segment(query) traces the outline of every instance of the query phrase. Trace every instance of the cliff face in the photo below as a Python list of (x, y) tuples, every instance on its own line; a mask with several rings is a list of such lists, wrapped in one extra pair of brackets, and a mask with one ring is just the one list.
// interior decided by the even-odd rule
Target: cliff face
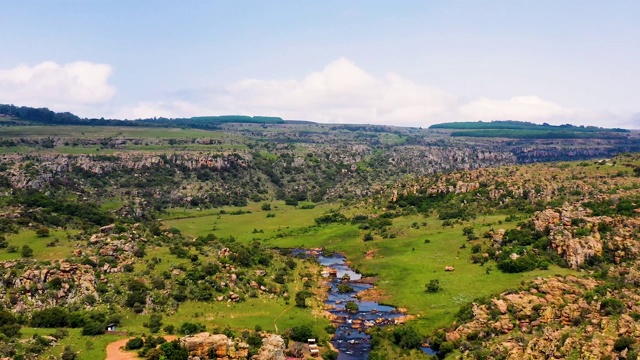
[[(222, 334), (211, 334), (207, 332), (203, 332), (191, 336), (187, 336), (180, 339), (181, 345), (187, 349), (191, 360), (201, 359), (234, 360), (245, 360), (249, 359), (249, 345), (243, 342), (236, 342)], [(284, 360), (285, 343), (283, 338), (278, 335), (271, 334), (263, 338), (263, 343), (258, 354), (251, 357), (254, 360)]]
[[(572, 269), (578, 269), (590, 258), (596, 256), (601, 257), (607, 253), (616, 265), (627, 259), (637, 260), (640, 250), (636, 236), (640, 223), (637, 219), (624, 217), (590, 216), (592, 212), (577, 205), (572, 206), (565, 204), (561, 209), (549, 209), (536, 213), (533, 219), (536, 229), (540, 231), (548, 231), (551, 247), (563, 258)], [(603, 235), (599, 232), (599, 228), (612, 229)]]
[[(604, 283), (593, 279), (583, 279), (572, 276), (536, 280), (517, 291), (501, 294), (487, 303), (474, 303), (472, 310), (473, 316), (470, 321), (457, 327), (446, 334), (447, 341), (462, 341), (466, 339), (481, 340), (489, 353), (506, 355), (506, 359), (576, 358), (585, 359), (601, 359), (606, 355), (610, 355), (612, 359), (625, 359), (629, 351), (626, 347), (619, 348), (615, 340), (626, 337), (637, 339), (640, 332), (640, 326), (629, 314), (640, 310), (637, 305), (640, 295), (634, 290), (607, 291), (603, 293), (599, 290)], [(612, 313), (611, 298), (620, 300), (621, 309), (616, 311), (625, 311), (622, 315)], [(463, 359), (476, 359), (478, 354), (468, 350), (463, 352)]]
[(72, 264), (65, 261), (61, 261), (46, 267), (34, 267), (28, 262), (6, 261), (0, 263), (0, 287), (7, 289), (24, 289), (23, 293), (6, 292), (0, 293), (0, 302), (6, 302), (13, 305), (12, 310), (16, 312), (22, 312), (42, 309), (48, 307), (62, 305), (78, 301), (89, 295), (99, 298), (96, 288), (98, 281), (92, 266)]

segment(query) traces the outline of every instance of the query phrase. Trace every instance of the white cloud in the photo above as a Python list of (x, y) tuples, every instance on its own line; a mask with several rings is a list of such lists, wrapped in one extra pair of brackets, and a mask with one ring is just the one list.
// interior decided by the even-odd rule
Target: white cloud
[(97, 105), (111, 100), (116, 93), (116, 89), (108, 83), (109, 78), (112, 73), (112, 67), (106, 64), (97, 64), (89, 62), (76, 62), (60, 65), (54, 62), (48, 61), (31, 67), (27, 65), (21, 65), (11, 69), (0, 69), (0, 99), (2, 103), (13, 103), (17, 105), (40, 106), (53, 108), (59, 111), (70, 111), (81, 107)]
[(241, 81), (226, 87), (226, 92), (217, 105), (236, 112), (247, 112), (269, 115), (277, 115), (292, 119), (306, 119), (327, 122), (378, 123), (413, 125), (421, 126), (429, 119), (435, 119), (444, 115), (457, 102), (456, 97), (438, 89), (416, 84), (395, 74), (391, 74), (378, 78), (366, 72), (347, 59), (342, 58), (328, 64), (322, 71), (314, 72), (299, 80), (272, 81), (253, 79)]
[(212, 114), (237, 114), (279, 116), (285, 118), (337, 123), (362, 123), (422, 126), (450, 117), (451, 108), (455, 108), (457, 101), (456, 97), (441, 90), (427, 86), (416, 84), (409, 80), (392, 73), (377, 78), (363, 70), (347, 59), (342, 58), (330, 63), (320, 71), (311, 73), (299, 80), (273, 80), (247, 79), (233, 83), (215, 91), (206, 91), (190, 92), (188, 96), (178, 101), (172, 100), (161, 102), (142, 102), (132, 107), (122, 109), (114, 115), (127, 118), (134, 118), (158, 116), (173, 117)]
[(474, 118), (481, 120), (510, 119), (528, 121), (544, 121), (552, 119), (574, 117), (582, 115), (586, 115), (583, 111), (566, 108), (554, 103), (540, 98), (536, 96), (516, 96), (506, 100), (496, 100), (483, 98), (472, 101), (464, 105), (460, 108), (460, 112), (463, 117)]
[(214, 90), (193, 90), (169, 100), (142, 102), (134, 106), (122, 109), (111, 116), (121, 118), (140, 118), (157, 116), (172, 117), (231, 114), (278, 116), (288, 119), (297, 119), (336, 123), (367, 123), (425, 127), (438, 122), (457, 121), (520, 120), (541, 123), (563, 124), (568, 123), (603, 126), (622, 126), (628, 124), (632, 115), (605, 113), (565, 107), (537, 96), (515, 96), (505, 100), (481, 98), (463, 102), (456, 96), (440, 89), (417, 83), (393, 73), (380, 76), (375, 76), (365, 71), (349, 60), (341, 58), (330, 63), (321, 70), (307, 75), (300, 79), (271, 80), (257, 79), (245, 79)]

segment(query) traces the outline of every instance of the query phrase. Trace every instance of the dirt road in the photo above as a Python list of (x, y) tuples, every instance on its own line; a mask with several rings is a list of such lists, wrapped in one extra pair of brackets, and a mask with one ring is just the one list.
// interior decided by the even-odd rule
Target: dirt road
[[(137, 355), (137, 351), (125, 351), (124, 348), (126, 344), (130, 338), (127, 338), (113, 342), (107, 345), (106, 352), (106, 360), (134, 360), (139, 359)], [(171, 335), (169, 335), (164, 337), (167, 341), (171, 341), (176, 339), (178, 337)]]

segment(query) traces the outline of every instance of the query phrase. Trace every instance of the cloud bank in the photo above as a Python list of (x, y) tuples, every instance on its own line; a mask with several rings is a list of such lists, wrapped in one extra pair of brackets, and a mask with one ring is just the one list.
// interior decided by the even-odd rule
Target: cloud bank
[(34, 66), (21, 65), (11, 69), (0, 69), (0, 102), (5, 103), (13, 103), (17, 105), (48, 107), (69, 111), (83, 107), (98, 105), (110, 101), (116, 93), (116, 89), (107, 82), (112, 73), (111, 66), (104, 64), (97, 64), (89, 62), (76, 62), (60, 65), (54, 62), (48, 61)]
[(341, 58), (328, 64), (320, 71), (313, 72), (300, 79), (276, 80), (246, 79), (216, 89), (191, 91), (185, 96), (167, 101), (145, 102), (121, 111), (119, 115), (130, 118), (154, 116), (176, 117), (209, 114), (238, 114), (280, 116), (286, 119), (297, 119), (335, 123), (360, 123), (411, 126), (428, 126), (434, 123), (452, 121), (463, 121), (520, 120), (541, 123), (561, 124), (568, 123), (604, 126), (633, 126), (630, 114), (624, 115), (568, 108), (537, 96), (515, 96), (508, 99), (497, 99), (481, 98), (464, 101), (458, 96), (437, 88), (416, 83), (397, 74), (391, 73), (377, 77), (365, 71), (346, 58)]
[(587, 125), (640, 128), (639, 114), (618, 114), (566, 107), (534, 95), (516, 96), (506, 99), (479, 98), (468, 100), (434, 87), (418, 83), (394, 73), (377, 76), (367, 72), (346, 58), (340, 58), (328, 64), (322, 69), (297, 79), (272, 80), (262, 79), (245, 79), (223, 86), (192, 90), (119, 107), (103, 114), (105, 108), (115, 108), (110, 104), (117, 91), (108, 81), (113, 71), (110, 65), (85, 62), (77, 62), (61, 65), (51, 62), (44, 62), (32, 67), (22, 65), (12, 69), (0, 70), (0, 102), (22, 105), (50, 107), (58, 111), (79, 111), (78, 115), (132, 119), (154, 117), (184, 117), (206, 115), (235, 114), (277, 116), (287, 119), (307, 120), (329, 123), (359, 123), (425, 127), (435, 123), (453, 121), (521, 120), (542, 123), (560, 124), (569, 123)]

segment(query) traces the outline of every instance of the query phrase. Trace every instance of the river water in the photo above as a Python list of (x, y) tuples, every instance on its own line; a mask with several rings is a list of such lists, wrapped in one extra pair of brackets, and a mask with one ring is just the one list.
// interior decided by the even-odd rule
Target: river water
[[(326, 256), (320, 255), (316, 258), (322, 266), (337, 270), (337, 277), (325, 274), (330, 280), (330, 289), (326, 303), (332, 309), (328, 310), (337, 317), (333, 324), (337, 326), (332, 342), (333, 346), (339, 350), (338, 360), (367, 360), (371, 349), (370, 337), (364, 330), (374, 326), (382, 326), (395, 323), (395, 320), (403, 315), (393, 307), (382, 305), (373, 301), (360, 301), (355, 297), (358, 292), (371, 288), (372, 285), (357, 282), (362, 276), (345, 264), (345, 258), (339, 255)], [(359, 307), (359, 311), (354, 313), (347, 311), (344, 305), (349, 301), (354, 301)], [(347, 293), (338, 293), (338, 287), (340, 283), (349, 285), (355, 290)], [(349, 280), (343, 280), (344, 275), (348, 275)]]

